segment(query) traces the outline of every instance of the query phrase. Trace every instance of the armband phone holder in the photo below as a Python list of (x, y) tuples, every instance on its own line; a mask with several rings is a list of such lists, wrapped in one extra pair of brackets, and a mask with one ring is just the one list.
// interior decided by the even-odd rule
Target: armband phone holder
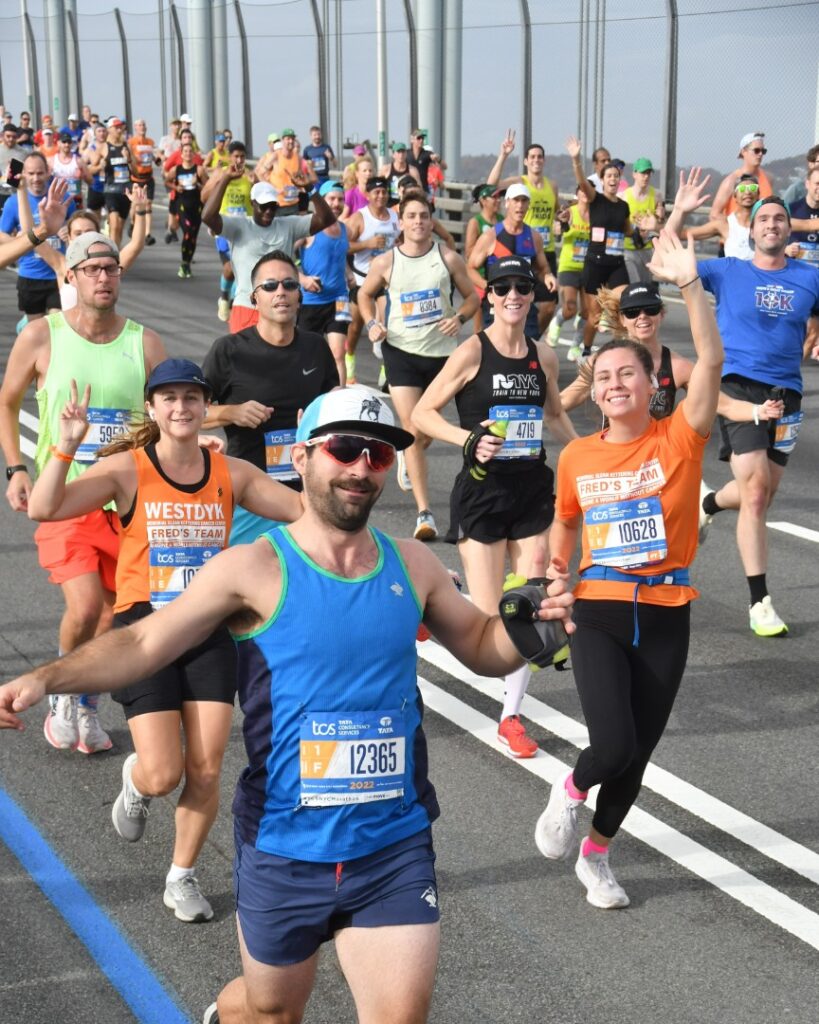
[(540, 605), (546, 594), (546, 586), (552, 581), (545, 577), (528, 579), (509, 573), (504, 584), (503, 595), (499, 604), (499, 613), (511, 641), (521, 656), (535, 668), (552, 666), (561, 671), (568, 667), (569, 641), (562, 622), (555, 620), (542, 620), (537, 617)]

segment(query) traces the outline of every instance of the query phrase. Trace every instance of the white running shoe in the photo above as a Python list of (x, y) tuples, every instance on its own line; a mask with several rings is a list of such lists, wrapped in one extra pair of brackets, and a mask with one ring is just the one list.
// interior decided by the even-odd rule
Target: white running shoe
[(556, 317), (553, 317), (548, 327), (545, 338), (550, 347), (556, 347), (558, 343), (561, 328), (561, 324), (558, 323)]
[(408, 492), (412, 491), (412, 484), (406, 466), (405, 454), (402, 450), (397, 453), (396, 465), (397, 463), (397, 480), (399, 488), (404, 492)]
[(750, 628), (758, 637), (769, 638), (785, 636), (788, 632), (788, 627), (778, 615), (773, 607), (770, 595), (766, 595), (761, 601), (754, 604), (749, 607)]
[(715, 493), (714, 490), (707, 485), (704, 480), (701, 480), (699, 496), (699, 523), (698, 544), (702, 546), (707, 536), (708, 530), (713, 520), (713, 516), (706, 513), (703, 507), (703, 501), (707, 495)]
[(214, 915), (213, 909), (202, 893), (197, 880), (193, 874), (189, 874), (176, 881), (167, 883), (163, 896), (164, 905), (168, 908), (174, 910), (176, 919), (189, 923), (211, 920)]
[(206, 1010), (203, 1017), (203, 1024), (219, 1024), (219, 1017), (216, 1002), (213, 1002)]
[(84, 754), (92, 754), (109, 750), (114, 746), (109, 736), (100, 726), (97, 710), (79, 705), (77, 718), (79, 737), (77, 750)]
[(576, 876), (587, 891), (587, 902), (600, 909), (614, 909), (627, 907), (631, 901), (614, 876), (609, 865), (608, 852), (604, 853), (591, 852), (585, 856), (580, 852), (575, 867)]
[(51, 701), (51, 706), (44, 722), (44, 735), (48, 742), (57, 749), (70, 750), (76, 749), (80, 741), (77, 712), (78, 708), (78, 698), (73, 695), (58, 695)]
[(147, 819), (151, 797), (145, 797), (138, 794), (131, 781), (131, 774), (133, 766), (137, 759), (136, 752), (128, 756), (123, 764), (122, 772), (123, 786), (112, 807), (112, 821), (115, 829), (120, 836), (128, 842), (137, 842), (143, 835)]
[(538, 819), (535, 830), (535, 841), (539, 850), (544, 857), (555, 860), (569, 860), (578, 839), (577, 810), (585, 801), (571, 798), (566, 788), (566, 782), (572, 772), (566, 772), (552, 786), (549, 800), (544, 811)]
[(581, 360), (583, 349), (581, 345), (573, 344), (569, 349), (567, 356), (568, 361), (573, 362), (577, 362)]
[(219, 320), (223, 322), (228, 322), (230, 318), (231, 309), (229, 300), (224, 298), (219, 298), (217, 305), (217, 315)]
[(430, 510), (425, 509), (418, 513), (415, 530), (413, 535), (416, 540), (427, 541), (434, 540), (438, 535), (437, 527), (433, 516)]

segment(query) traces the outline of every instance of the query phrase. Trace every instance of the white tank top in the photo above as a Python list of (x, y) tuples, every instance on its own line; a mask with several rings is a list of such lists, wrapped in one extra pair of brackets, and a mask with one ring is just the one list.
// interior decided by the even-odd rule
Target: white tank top
[(359, 211), (362, 217), (364, 226), (360, 236), (360, 240), (365, 240), (375, 235), (385, 235), (386, 242), (383, 249), (367, 249), (355, 253), (353, 259), (353, 267), (356, 274), (362, 281), (367, 276), (372, 258), (392, 248), (400, 231), (396, 212), (391, 209), (384, 210), (389, 216), (389, 220), (381, 220), (373, 215), (367, 206)]
[(739, 224), (735, 213), (730, 213), (727, 218), (729, 233), (724, 245), (725, 255), (744, 260), (753, 260), (754, 252), (749, 243), (750, 229)]
[(74, 153), (68, 162), (61, 161), (58, 156), (55, 156), (52, 163), (52, 172), (54, 177), (65, 180), (68, 184), (70, 198), (80, 195), (82, 183), (81, 171), (78, 156)]
[(387, 341), (393, 346), (405, 352), (428, 357), (448, 357), (455, 349), (457, 340), (440, 332), (439, 325), (441, 320), (453, 317), (454, 311), (451, 300), (452, 280), (438, 244), (434, 244), (423, 256), (409, 257), (397, 247), (393, 249), (393, 263), (388, 289)]

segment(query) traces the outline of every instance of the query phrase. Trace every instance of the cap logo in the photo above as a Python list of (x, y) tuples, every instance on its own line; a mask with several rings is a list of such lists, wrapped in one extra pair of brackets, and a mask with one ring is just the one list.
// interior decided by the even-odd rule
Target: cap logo
[(361, 420), (369, 420), (373, 422), (379, 422), (381, 417), (380, 415), (383, 404), (381, 400), (375, 397), (370, 397), (362, 400), (359, 416)]

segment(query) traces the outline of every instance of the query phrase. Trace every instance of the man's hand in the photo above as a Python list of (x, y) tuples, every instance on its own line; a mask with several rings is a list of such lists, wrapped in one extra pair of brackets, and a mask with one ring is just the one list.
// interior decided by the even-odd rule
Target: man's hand
[(456, 314), (454, 316), (444, 319), (438, 322), (438, 328), (440, 332), (447, 336), (455, 338), (458, 336), (462, 325)]
[(12, 510), (22, 512), (27, 512), (28, 508), (28, 500), (33, 489), (33, 485), (29, 474), (25, 471), (19, 471), (14, 474), (9, 482), (6, 493), (7, 499)]
[(251, 400), (233, 407), (232, 421), (235, 425), (244, 427), (255, 428), (268, 420), (273, 413), (274, 408), (255, 401)]
[(581, 153), (581, 141), (575, 137), (570, 135), (566, 140), (565, 147), (568, 154), (573, 160), (579, 157)]
[(515, 147), (516, 131), (513, 129), (508, 129), (500, 147), (499, 154), (506, 158), (512, 153)]
[(133, 205), (135, 212), (147, 212), (149, 205), (146, 186), (140, 185), (133, 183), (130, 189), (126, 189), (125, 195)]
[(368, 328), (368, 339), (375, 344), (386, 339), (388, 333), (384, 324), (378, 321), (377, 321)]
[(680, 171), (678, 190), (674, 202), (674, 207), (684, 213), (690, 213), (702, 206), (712, 196), (703, 194), (711, 179), (710, 174), (700, 181), (701, 167), (692, 167), (686, 178), (684, 171)]
[(307, 275), (300, 275), (300, 283), (305, 290), (313, 293), (317, 293), (321, 291), (322, 282), (320, 277)]
[(544, 284), (547, 290), (551, 292), (554, 292), (558, 290), (558, 285), (557, 280), (551, 272), (547, 272), (543, 278)]
[(295, 172), (287, 172), (292, 184), (303, 190), (307, 190), (309, 187), (309, 183), (307, 175), (302, 171), (300, 170)]
[(687, 248), (683, 245), (678, 236), (667, 228), (663, 228), (655, 240), (652, 258), (647, 266), (656, 279), (681, 286), (691, 283), (697, 279), (697, 263), (694, 247), (690, 240)]
[(51, 183), (45, 197), (39, 204), (38, 208), (40, 224), (45, 226), (49, 235), (57, 234), (65, 220), (67, 207), (70, 200), (67, 180), (54, 178)]
[(40, 701), (45, 695), (45, 684), (34, 675), (30, 673), (13, 680), (0, 687), (0, 729), (14, 729), (22, 732), (24, 725), (17, 715)]
[(198, 443), (199, 447), (220, 454), (225, 452), (227, 446), (223, 439), (215, 435), (207, 434), (198, 434)]

